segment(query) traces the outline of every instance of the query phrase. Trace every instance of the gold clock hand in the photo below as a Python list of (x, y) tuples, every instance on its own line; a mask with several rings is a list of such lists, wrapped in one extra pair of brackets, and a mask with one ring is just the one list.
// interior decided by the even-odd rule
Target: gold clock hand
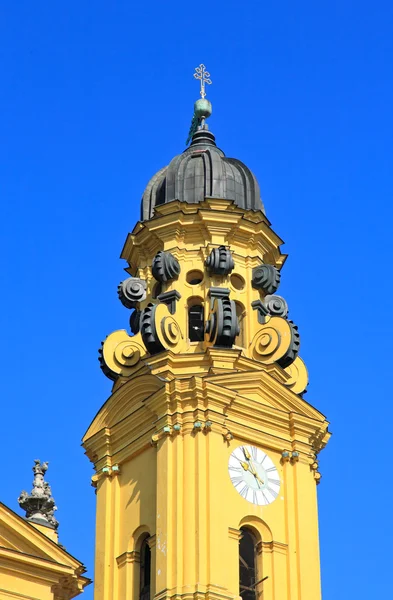
[(247, 449), (248, 448), (243, 447), (243, 452), (247, 460), (250, 460), (251, 458), (250, 454)]
[(263, 486), (264, 482), (259, 476), (256, 472), (255, 474), (254, 474), (258, 482), (260, 482)]
[(245, 462), (240, 460), (239, 458), (235, 457), (240, 463), (243, 469), (245, 470), (249, 470), (249, 463)]
[(248, 462), (250, 472), (256, 477), (257, 481), (260, 481), (263, 486), (264, 482), (259, 476), (252, 461), (251, 456), (247, 448), (243, 447), (243, 452)]

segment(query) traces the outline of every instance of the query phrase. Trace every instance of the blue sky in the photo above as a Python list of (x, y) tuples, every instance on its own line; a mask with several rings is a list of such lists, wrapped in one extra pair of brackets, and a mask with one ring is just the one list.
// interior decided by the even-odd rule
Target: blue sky
[(283, 271), (280, 292), (289, 302), (291, 318), (298, 324), (311, 382), (306, 399), (327, 415), (334, 434), (320, 460), (323, 479), (319, 489), (323, 600), (386, 598), (391, 596), (392, 535), (391, 430), (392, 417), (391, 368), (393, 326), (391, 314), (392, 276), (393, 4), (386, 1), (276, 2), (218, 0), (210, 3), (105, 1), (56, 3), (0, 2), (0, 96), (1, 298), (1, 379), (3, 470), (1, 500), (16, 510), (19, 491), (31, 488), (33, 458), (50, 461), (48, 475), (58, 506), (61, 542), (93, 571), (95, 496), (90, 484), (92, 469), (80, 446), (81, 436), (110, 392), (110, 383), (98, 370), (97, 349), (107, 333), (126, 326), (127, 312), (117, 300), (116, 288), (126, 266), (118, 259), (124, 240), (138, 218), (140, 197), (150, 177), (183, 149), (199, 88), (192, 76), (194, 67), (204, 61), (214, 81), (208, 92), (214, 112), (209, 124), (225, 154), (242, 159), (256, 174), (272, 227), (287, 242), (282, 249), (290, 255)]

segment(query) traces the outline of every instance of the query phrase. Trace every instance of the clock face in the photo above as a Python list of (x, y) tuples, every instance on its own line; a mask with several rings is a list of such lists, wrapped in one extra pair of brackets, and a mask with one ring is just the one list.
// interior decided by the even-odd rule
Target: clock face
[(280, 480), (278, 471), (270, 457), (260, 449), (254, 446), (244, 445), (236, 448), (230, 456), (228, 468), (231, 481), (235, 488), (243, 498), (256, 505), (267, 505), (274, 501), (279, 494), (280, 486)]

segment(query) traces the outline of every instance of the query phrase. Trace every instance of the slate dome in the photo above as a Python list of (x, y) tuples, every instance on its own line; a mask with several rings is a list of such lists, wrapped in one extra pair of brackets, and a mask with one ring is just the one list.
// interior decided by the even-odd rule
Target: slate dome
[(147, 220), (153, 217), (155, 206), (177, 200), (193, 203), (202, 202), (205, 197), (223, 198), (234, 201), (236, 205), (244, 209), (265, 211), (260, 196), (259, 186), (255, 177), (245, 164), (239, 160), (226, 157), (224, 153), (216, 145), (214, 136), (205, 126), (193, 134), (191, 145), (181, 154), (174, 157), (168, 166), (157, 172), (149, 182), (142, 197), (141, 212), (141, 220)]

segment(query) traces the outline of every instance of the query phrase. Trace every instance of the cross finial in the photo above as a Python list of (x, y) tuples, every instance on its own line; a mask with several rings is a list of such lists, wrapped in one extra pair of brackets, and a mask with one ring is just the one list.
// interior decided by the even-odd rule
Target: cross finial
[(204, 64), (200, 64), (198, 68), (197, 66), (195, 69), (194, 77), (199, 80), (200, 80), (200, 94), (202, 98), (205, 98), (206, 94), (205, 89), (205, 85), (210, 85), (212, 82), (210, 78), (210, 74), (206, 69), (205, 65)]

